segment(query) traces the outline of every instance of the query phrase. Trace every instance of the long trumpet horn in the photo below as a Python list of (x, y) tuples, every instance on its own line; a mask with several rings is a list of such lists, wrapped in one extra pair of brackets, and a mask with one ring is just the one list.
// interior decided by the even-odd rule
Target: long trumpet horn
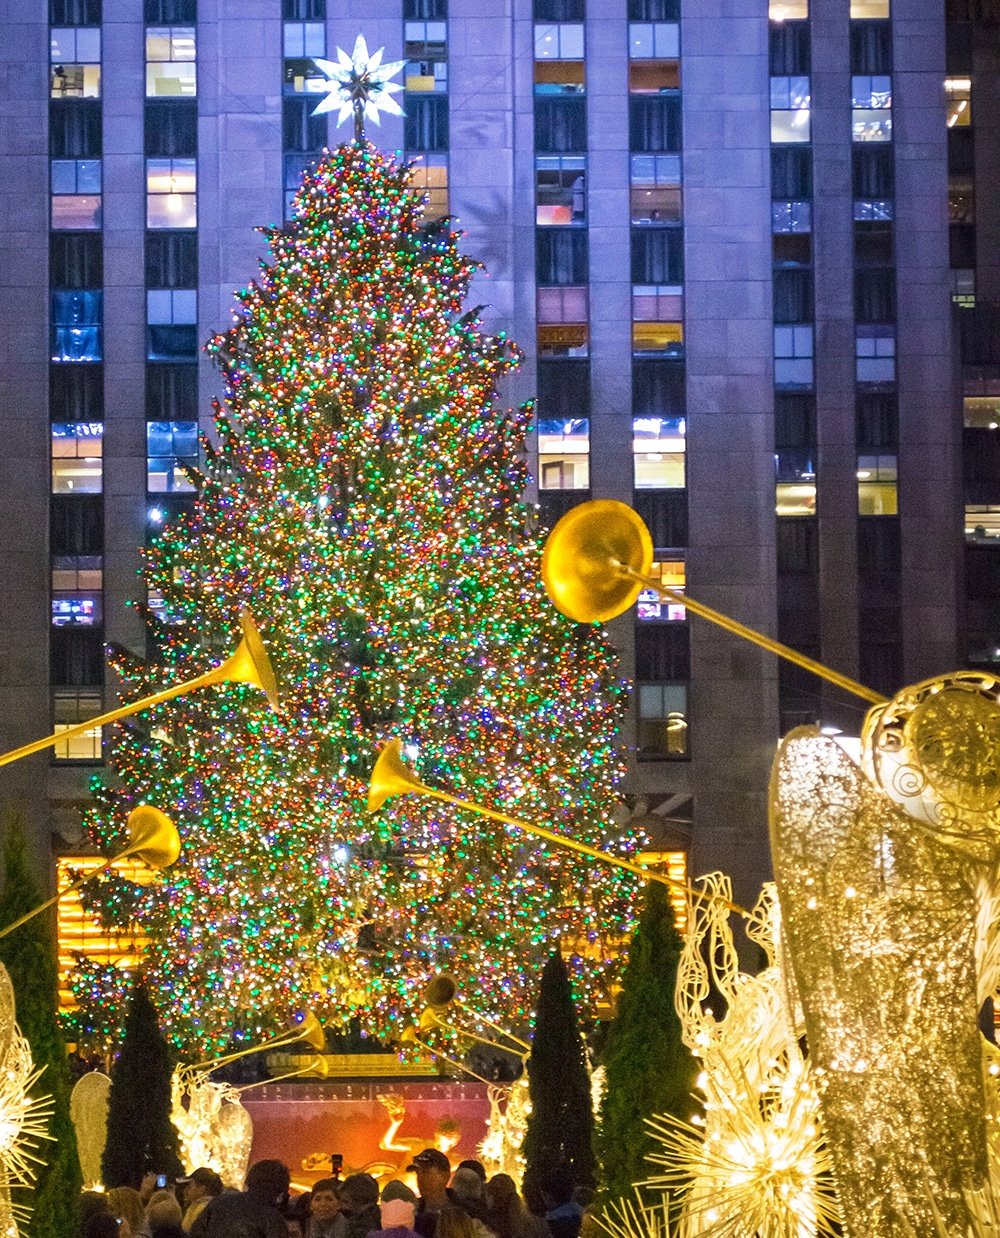
[(457, 983), (453, 977), (446, 973), (439, 973), (432, 977), (421, 993), (426, 1006), (433, 1008), (444, 1008), (456, 998), (458, 989)]
[(432, 1057), (448, 1063), (472, 1078), (489, 1086), (491, 1082), (458, 1060), (434, 1048), (418, 1037), (416, 1027), (411, 1025), (403, 1029), (399, 1039), (400, 1044), (412, 1045), (422, 1050)]
[(164, 813), (150, 805), (139, 805), (131, 811), (127, 819), (127, 826), (130, 842), (126, 848), (89, 873), (0, 930), (0, 938), (5, 937), (25, 923), (57, 903), (67, 895), (77, 891), (111, 867), (116, 860), (131, 856), (137, 857), (151, 868), (161, 870), (173, 864), (180, 854), (180, 839), (174, 823)]
[(307, 1075), (326, 1079), (330, 1073), (330, 1067), (326, 1058), (318, 1054), (308, 1065), (295, 1071), (291, 1071), (232, 1089), (237, 1093), (241, 1094), (246, 1091), (281, 1081), (286, 1079)]
[[(426, 1006), (421, 1018), (421, 1027), (425, 1015), (432, 1014), (434, 1023), (439, 1026), (449, 1027), (463, 1035), (472, 1035), (455, 1025), (445, 1024), (440, 1017), (440, 1012), (452, 1004), (514, 1043), (522, 1050), (530, 1052), (530, 1045), (483, 1015), (472, 1007), (458, 999), (458, 986), (455, 978), (446, 973), (438, 973), (432, 977), (421, 993)], [(484, 1042), (499, 1048), (506, 1048), (495, 1042)], [(507, 1047), (506, 1052), (514, 1052)]]
[[(541, 826), (500, 812), (480, 804), (462, 799), (424, 784), (403, 765), (401, 758), (401, 740), (393, 739), (386, 743), (378, 757), (369, 783), (368, 812), (376, 811), (388, 799), (395, 795), (420, 794), (508, 825), (603, 863), (632, 873), (645, 881), (655, 881), (681, 891), (696, 899), (703, 899), (710, 896), (661, 872), (643, 867), (636, 863), (592, 847), (568, 836), (560, 834)], [(746, 909), (712, 895), (714, 901), (723, 901), (730, 910), (744, 916), (750, 916)]]
[(259, 1043), (214, 1059), (209, 1059), (195, 1064), (187, 1068), (191, 1070), (210, 1071), (236, 1060), (266, 1050), (272, 1050), (303, 1041), (318, 1051), (325, 1049), (325, 1033), (321, 1023), (312, 1011), (307, 1011), (301, 1020), (292, 1024), (290, 1028)]
[(652, 538), (638, 514), (623, 503), (613, 500), (596, 500), (575, 506), (556, 523), (546, 540), (542, 560), (542, 577), (549, 598), (565, 616), (579, 623), (605, 622), (629, 609), (643, 589), (655, 592), (660, 598), (682, 605), (694, 614), (805, 669), (846, 692), (874, 704), (883, 704), (888, 699), (862, 684), (680, 592), (666, 587), (649, 575), (653, 560)]
[(242, 638), (235, 652), (219, 666), (203, 674), (146, 697), (0, 755), (1, 767), (84, 733), (89, 730), (111, 724), (180, 695), (184, 695), (203, 687), (226, 682), (249, 683), (261, 689), (274, 709), (278, 709), (278, 696), (276, 679), (258, 630), (249, 609), (239, 615)]

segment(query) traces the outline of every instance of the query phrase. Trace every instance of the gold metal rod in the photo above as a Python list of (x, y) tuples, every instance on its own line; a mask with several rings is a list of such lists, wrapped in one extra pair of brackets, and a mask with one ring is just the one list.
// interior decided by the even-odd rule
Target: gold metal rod
[[(314, 1070), (314, 1066), (308, 1066), (298, 1070), (282, 1074), (277, 1076), (234, 1088), (232, 1090), (239, 1094), (251, 1089), (282, 1081), (289, 1078), (299, 1076), (310, 1073)], [(318, 1078), (322, 1076), (317, 1075)]]
[[(445, 1020), (439, 1016), (435, 1015), (436, 1025), (440, 1027), (493, 1049), (511, 1053), (517, 1056), (522, 1056), (509, 1047), (495, 1041), (491, 1041)], [(530, 1046), (524, 1045), (523, 1042), (519, 1042), (526, 1051), (530, 1053)]]
[(515, 1036), (500, 1025), (490, 1020), (474, 1009), (457, 999), (453, 999), (452, 1004), (466, 1012), (487, 1026), (496, 1031), (529, 1052), (531, 1047), (528, 1043)]
[(272, 1050), (292, 1044), (302, 1039), (301, 1033), (294, 1034), (290, 1033), (284, 1033), (255, 1045), (215, 1059), (211, 1059), (194, 1064), (186, 1069), (193, 1070), (202, 1070), (209, 1072), (231, 1062), (243, 1057), (267, 1050)]
[(105, 726), (154, 706), (179, 695), (185, 694), (219, 681), (218, 673), (221, 668), (216, 668), (198, 677), (151, 695), (129, 705), (123, 706), (102, 715), (95, 717), (6, 753), (0, 756), (0, 766), (6, 765), (50, 747), (61, 741), (70, 739), (94, 728)]
[(696, 615), (793, 663), (847, 692), (873, 704), (885, 704), (888, 698), (811, 658), (777, 641), (682, 593), (665, 586), (617, 560), (610, 561), (623, 574), (641, 583), (658, 594), (662, 598), (682, 605)]
[(629, 871), (647, 881), (653, 880), (684, 893), (689, 897), (706, 901), (722, 902), (729, 910), (746, 918), (751, 915), (747, 910), (734, 903), (700, 891), (663, 873), (639, 865), (529, 822), (509, 816), (480, 804), (464, 800), (443, 791), (425, 785), (420, 788), (420, 793), (533, 834), (555, 844), (578, 852), (603, 863)]
[(414, 1035), (409, 1041), (434, 1057), (447, 1062), (476, 1080), (490, 1086), (490, 1081), (486, 1079), (459, 1061), (435, 1049)]

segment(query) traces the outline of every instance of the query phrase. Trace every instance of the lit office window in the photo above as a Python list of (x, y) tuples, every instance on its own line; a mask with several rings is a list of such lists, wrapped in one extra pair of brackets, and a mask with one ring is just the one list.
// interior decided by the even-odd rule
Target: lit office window
[(856, 382), (861, 383), (874, 383), (881, 384), (890, 383), (895, 380), (895, 328), (891, 325), (867, 325), (856, 327)]
[(850, 18), (858, 20), (869, 19), (873, 20), (886, 19), (890, 17), (890, 0), (850, 0)]
[(633, 419), (634, 489), (683, 489), (686, 484), (685, 455), (686, 449), (686, 424), (684, 418), (663, 418), (639, 417)]
[(994, 545), (1000, 544), (1000, 505), (965, 504), (965, 538), (967, 542)]
[(60, 160), (51, 160), (51, 225), (54, 230), (100, 230), (102, 218), (102, 167), (100, 159)]
[(192, 492), (196, 485), (185, 470), (190, 467), (196, 468), (199, 460), (198, 427), (195, 421), (178, 422), (147, 422), (147, 490), (151, 493), (175, 493)]
[(857, 474), (858, 490), (858, 516), (894, 516), (898, 514), (897, 456), (881, 455), (877, 456), (859, 456)]
[(963, 423), (966, 428), (980, 428), (994, 430), (1000, 430), (1000, 395), (984, 396), (965, 397), (963, 401)]
[(589, 330), (586, 322), (567, 324), (545, 324), (541, 323), (537, 324), (536, 341), (537, 355), (541, 358), (583, 358), (589, 355)]
[(102, 592), (103, 577), (101, 556), (55, 556), (53, 560), (52, 579), (51, 617), (53, 626), (82, 625), (89, 626), (100, 622), (102, 617)]
[(540, 419), (538, 425), (539, 488), (543, 490), (583, 490), (589, 488), (589, 419), (577, 419), (566, 421)]
[(788, 389), (809, 388), (813, 383), (813, 357), (814, 353), (813, 330), (811, 325), (783, 325), (774, 327), (774, 381), (776, 387)]
[(778, 234), (806, 234), (811, 232), (811, 201), (772, 201), (772, 232)]
[(56, 362), (89, 362), (102, 360), (101, 320), (102, 316), (102, 292), (94, 290), (51, 291), (50, 298), (52, 320), (51, 359)]
[(854, 75), (852, 79), (852, 141), (857, 142), (886, 142), (892, 139), (892, 85), (890, 76)]
[(446, 92), (448, 83), (447, 66), (447, 23), (443, 21), (405, 21), (404, 26), (404, 55), (407, 61), (404, 71), (404, 84), (407, 92), (441, 93)]
[(682, 216), (681, 177), (681, 156), (677, 154), (632, 154), (630, 158), (630, 195), (631, 219), (634, 224), (678, 223)]
[(675, 60), (679, 59), (679, 25), (675, 23), (653, 22), (629, 23), (629, 53), (631, 59)]
[(684, 347), (683, 324), (679, 321), (635, 321), (633, 325), (633, 353), (637, 355), (663, 355), (675, 358), (684, 357)]
[(769, 0), (769, 20), (779, 22), (789, 20), (803, 20), (809, 17), (808, 0)]
[(424, 217), (425, 221), (431, 221), (445, 217), (449, 210), (448, 183), (448, 160), (446, 154), (424, 153), (413, 158), (410, 184), (413, 189), (425, 195)]
[(778, 76), (770, 78), (771, 140), (772, 144), (803, 143), (810, 141), (810, 80), (808, 76)]
[(633, 94), (658, 93), (662, 91), (680, 89), (680, 65), (678, 60), (635, 60), (630, 63), (629, 72), (629, 92)]
[(151, 229), (170, 229), (193, 228), (197, 226), (196, 159), (146, 159), (147, 190), (147, 227)]
[[(71, 689), (55, 690), (53, 697), (54, 734), (61, 734), (81, 722), (99, 715), (103, 709), (100, 693), (80, 692)], [(57, 742), (53, 748), (53, 759), (58, 762), (80, 761), (93, 762), (101, 760), (101, 727), (93, 727), (69, 739)]]
[(536, 23), (534, 29), (535, 60), (556, 59), (578, 61), (584, 60), (584, 27), (582, 23)]
[(169, 27), (148, 27), (146, 31), (146, 97), (193, 97), (196, 93), (196, 35), (194, 26), (173, 26)]
[[(680, 602), (661, 599), (659, 594), (649, 589), (643, 589), (638, 596), (636, 606), (636, 618), (640, 621), (660, 621), (681, 622), (686, 620), (686, 607)], [(680, 593), (684, 593), (686, 582), (686, 565), (683, 559), (656, 560), (651, 566), (648, 576), (654, 579), (663, 587)]]
[(561, 225), (585, 222), (586, 216), (586, 201), (585, 158), (581, 156), (537, 156), (536, 161), (536, 222), (540, 225)]
[(103, 424), (99, 422), (53, 423), (51, 427), (52, 490), (54, 494), (76, 493), (100, 493), (103, 485)]
[(683, 314), (683, 301), (682, 288), (679, 284), (645, 285), (635, 284), (632, 290), (632, 317), (635, 322), (642, 323), (682, 322)]
[(325, 25), (321, 22), (285, 21), (283, 28), (284, 75), (284, 90), (285, 94), (322, 93), (327, 76), (314, 64), (314, 57), (326, 57)]
[(776, 495), (776, 515), (780, 517), (811, 516), (816, 514), (816, 475), (815, 452), (812, 447), (784, 448), (777, 451), (775, 455)]
[(587, 288), (583, 286), (552, 286), (538, 288), (536, 295), (537, 322), (549, 324), (572, 323), (586, 323), (588, 319), (588, 301)]
[(949, 78), (944, 81), (947, 104), (947, 128), (970, 126), (972, 122), (971, 115), (971, 78)]
[(685, 683), (650, 684), (641, 682), (637, 687), (637, 709), (638, 719), (637, 754), (640, 760), (685, 757), (688, 752), (688, 689)]
[(101, 77), (101, 33), (99, 28), (71, 27), (50, 29), (51, 97), (55, 99), (74, 98), (99, 98)]
[(776, 516), (783, 517), (815, 516), (817, 511), (817, 491), (815, 481), (807, 482), (780, 482), (776, 484)]

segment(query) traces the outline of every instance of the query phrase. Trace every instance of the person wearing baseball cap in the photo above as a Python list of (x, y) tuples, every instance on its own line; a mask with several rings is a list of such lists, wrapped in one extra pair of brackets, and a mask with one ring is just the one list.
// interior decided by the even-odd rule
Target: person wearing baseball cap
[(413, 1227), (422, 1238), (434, 1238), (440, 1212), (453, 1203), (448, 1184), (451, 1174), (451, 1166), (448, 1157), (436, 1148), (428, 1147), (417, 1154), (406, 1169), (415, 1173), (420, 1198)]
[(180, 1197), (185, 1209), (182, 1224), (185, 1233), (190, 1232), (192, 1226), (197, 1218), (211, 1200), (223, 1192), (223, 1184), (221, 1178), (215, 1171), (207, 1167), (196, 1168), (189, 1176), (175, 1180), (180, 1190)]

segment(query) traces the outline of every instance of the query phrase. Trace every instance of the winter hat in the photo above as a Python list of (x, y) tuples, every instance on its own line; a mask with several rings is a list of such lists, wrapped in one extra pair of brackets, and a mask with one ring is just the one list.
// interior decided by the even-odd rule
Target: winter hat
[(403, 1199), (392, 1199), (381, 1204), (381, 1219), (383, 1228), (387, 1229), (400, 1227), (413, 1228), (415, 1213), (413, 1204)]

